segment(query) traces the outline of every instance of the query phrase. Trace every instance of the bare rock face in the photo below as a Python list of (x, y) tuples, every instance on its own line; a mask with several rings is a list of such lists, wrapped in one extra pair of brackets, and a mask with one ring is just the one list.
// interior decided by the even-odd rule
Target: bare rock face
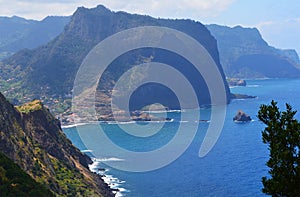
[(242, 122), (248, 122), (252, 120), (250, 116), (243, 111), (242, 110), (238, 110), (236, 114), (233, 119), (233, 121)]

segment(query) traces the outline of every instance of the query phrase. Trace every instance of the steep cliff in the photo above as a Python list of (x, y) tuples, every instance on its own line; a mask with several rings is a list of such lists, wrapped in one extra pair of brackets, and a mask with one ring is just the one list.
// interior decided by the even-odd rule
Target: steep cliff
[(262, 37), (257, 28), (245, 28), (240, 26), (232, 27), (216, 25), (207, 25), (206, 27), (210, 30), (212, 34), (218, 41), (218, 47), (220, 55), (220, 60), (227, 77), (254, 78), (287, 78), (300, 77), (300, 70), (296, 68), (299, 67), (299, 57), (295, 50), (280, 50), (268, 45), (268, 44)]
[(55, 194), (61, 196), (113, 196), (109, 188), (98, 175), (91, 173), (88, 169), (88, 164), (92, 162), (89, 157), (81, 153), (78, 149), (74, 147), (61, 130), (59, 121), (50, 114), (49, 110), (44, 107), (41, 102), (37, 100), (16, 108), (9, 103), (1, 93), (0, 96), (0, 151), (16, 163), (33, 178), (38, 182), (45, 185)]

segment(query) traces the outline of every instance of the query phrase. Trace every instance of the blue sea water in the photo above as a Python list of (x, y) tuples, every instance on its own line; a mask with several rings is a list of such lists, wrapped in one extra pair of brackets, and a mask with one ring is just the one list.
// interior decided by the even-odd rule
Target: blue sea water
[[(187, 196), (185, 197), (213, 196), (265, 196), (261, 191), (262, 187), (261, 178), (268, 175), (268, 168), (264, 165), (268, 159), (268, 150), (266, 145), (262, 143), (261, 134), (264, 126), (256, 117), (260, 104), (269, 104), (272, 99), (278, 102), (279, 108), (284, 109), (286, 103), (291, 104), (294, 109), (300, 109), (300, 79), (266, 79), (264, 80), (249, 80), (246, 87), (236, 87), (230, 90), (234, 93), (238, 93), (257, 96), (255, 99), (237, 100), (233, 100), (227, 107), (227, 113), (224, 127), (220, 136), (214, 148), (203, 158), (198, 157), (198, 152), (206, 130), (210, 122), (200, 122), (196, 136), (191, 144), (185, 152), (179, 158), (169, 165), (154, 171), (139, 173), (121, 171), (102, 164), (100, 166), (108, 169), (108, 174), (118, 178), (119, 182), (118, 186), (127, 189), (120, 193), (124, 196), (136, 197)], [(161, 132), (148, 141), (132, 139), (120, 131), (119, 126), (112, 124), (107, 124), (103, 125), (109, 132), (110, 137), (118, 144), (123, 147), (137, 151), (146, 151), (158, 148), (164, 144), (174, 136), (179, 123), (180, 113), (175, 112), (168, 115), (174, 118), (174, 122), (166, 123)], [(75, 127), (73, 128), (64, 128), (64, 132), (78, 148), (85, 149), (78, 135)], [(233, 122), (232, 118), (240, 108), (253, 118), (252, 122), (242, 124)], [(200, 111), (201, 119), (209, 118), (209, 109), (203, 109)], [(200, 113), (195, 109), (194, 111), (187, 111), (182, 113)], [(186, 128), (193, 123), (187, 122), (181, 122), (181, 124), (186, 124)], [(300, 119), (300, 113), (295, 116)], [(85, 125), (86, 129), (88, 129), (90, 125)], [(130, 128), (130, 124), (125, 126)]]

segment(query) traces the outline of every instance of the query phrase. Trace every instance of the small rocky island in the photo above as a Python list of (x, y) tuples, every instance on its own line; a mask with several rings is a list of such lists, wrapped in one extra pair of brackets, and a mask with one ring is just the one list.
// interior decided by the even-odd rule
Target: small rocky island
[(245, 86), (247, 85), (245, 80), (237, 78), (226, 78), (227, 82), (229, 86), (230, 87), (241, 86)]
[(242, 110), (238, 110), (236, 114), (233, 119), (233, 121), (238, 122), (248, 122), (252, 120), (250, 116), (243, 111)]
[[(226, 78), (226, 80), (228, 84), (229, 87), (246, 86), (247, 84), (245, 80), (244, 79), (234, 78)], [(249, 99), (256, 98), (256, 96), (254, 96), (242, 94), (231, 93), (230, 96), (231, 99)]]
[(249, 99), (258, 98), (256, 96), (241, 94), (235, 94), (231, 93), (230, 97), (232, 98), (230, 99)]

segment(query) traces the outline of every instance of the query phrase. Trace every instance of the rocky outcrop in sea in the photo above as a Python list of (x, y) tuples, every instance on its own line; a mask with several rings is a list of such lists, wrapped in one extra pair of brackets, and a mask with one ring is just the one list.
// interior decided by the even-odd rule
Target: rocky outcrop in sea
[(233, 119), (233, 121), (240, 122), (248, 122), (252, 120), (250, 116), (243, 111), (242, 110), (238, 110), (236, 114)]

